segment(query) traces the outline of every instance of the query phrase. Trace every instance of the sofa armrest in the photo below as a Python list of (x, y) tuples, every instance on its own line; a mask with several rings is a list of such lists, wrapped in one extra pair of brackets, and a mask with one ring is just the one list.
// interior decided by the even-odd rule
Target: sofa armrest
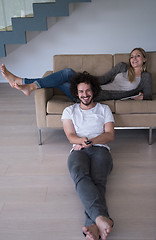
[(46, 71), (42, 77), (43, 78), (53, 73), (53, 71)]
[[(35, 90), (34, 94), (35, 100), (36, 115), (36, 119), (38, 128), (43, 128), (47, 127), (46, 121), (47, 109), (47, 102), (51, 97), (52, 99), (53, 93), (53, 88), (43, 88)], [(49, 71), (47, 72), (42, 76), (44, 77), (52, 73), (52, 71)]]

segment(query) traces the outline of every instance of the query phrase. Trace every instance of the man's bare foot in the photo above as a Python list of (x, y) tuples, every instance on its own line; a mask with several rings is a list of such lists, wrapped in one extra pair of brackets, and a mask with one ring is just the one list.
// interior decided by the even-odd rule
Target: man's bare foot
[(93, 224), (89, 226), (84, 226), (82, 229), (83, 231), (86, 235), (85, 239), (88, 240), (98, 240), (99, 238), (99, 231), (96, 224)]
[(16, 83), (20, 85), (22, 85), (22, 78), (20, 78), (16, 76), (7, 70), (7, 69), (3, 63), (1, 66), (1, 72), (3, 76), (9, 83), (11, 87), (14, 87), (14, 83)]
[(110, 232), (111, 232), (112, 227), (113, 223), (111, 219), (110, 221), (110, 219), (103, 216), (100, 216), (96, 218), (96, 222), (99, 232), (100, 235), (102, 240), (105, 240)]
[(37, 89), (37, 85), (35, 83), (22, 85), (18, 85), (17, 83), (14, 83), (13, 86), (15, 88), (18, 90), (22, 91), (26, 96), (30, 96), (30, 95), (33, 91)]

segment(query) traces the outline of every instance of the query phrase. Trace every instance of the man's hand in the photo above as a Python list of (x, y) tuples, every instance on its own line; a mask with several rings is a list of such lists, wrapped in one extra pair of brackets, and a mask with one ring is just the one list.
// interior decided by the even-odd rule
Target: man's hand
[(76, 151), (80, 151), (79, 150), (83, 149), (83, 146), (79, 144), (77, 144), (72, 148)]
[(87, 144), (83, 145), (77, 144), (72, 148), (76, 151), (77, 149), (77, 151), (81, 150), (85, 148), (88, 148), (92, 146), (92, 144), (85, 145)]
[[(82, 138), (82, 144), (77, 144), (72, 148), (75, 150), (82, 150), (84, 148), (88, 148), (92, 146), (92, 142), (88, 140), (86, 139), (88, 138)], [(86, 142), (86, 140), (87, 140), (87, 141)]]

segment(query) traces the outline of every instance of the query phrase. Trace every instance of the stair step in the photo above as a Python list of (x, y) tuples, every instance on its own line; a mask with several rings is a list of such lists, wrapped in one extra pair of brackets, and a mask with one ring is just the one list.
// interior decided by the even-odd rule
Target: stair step
[(69, 16), (69, 3), (87, 2), (91, 2), (91, 0), (56, 0), (56, 2), (53, 2), (33, 3), (33, 15), (28, 15), (25, 17), (13, 17), (12, 20), (12, 26), (8, 26), (7, 28), (3, 29), (0, 30), (0, 57), (2, 57), (6, 56), (5, 45), (6, 44), (21, 44), (26, 43), (26, 31), (43, 31), (47, 30), (47, 17), (60, 17)]

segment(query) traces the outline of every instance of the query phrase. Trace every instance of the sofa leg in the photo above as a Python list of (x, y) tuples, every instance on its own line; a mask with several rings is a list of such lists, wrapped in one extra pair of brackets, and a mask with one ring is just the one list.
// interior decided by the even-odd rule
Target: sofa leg
[(152, 127), (150, 127), (149, 130), (149, 145), (152, 145)]
[(38, 129), (38, 144), (41, 145), (42, 145), (41, 134), (41, 129)]

